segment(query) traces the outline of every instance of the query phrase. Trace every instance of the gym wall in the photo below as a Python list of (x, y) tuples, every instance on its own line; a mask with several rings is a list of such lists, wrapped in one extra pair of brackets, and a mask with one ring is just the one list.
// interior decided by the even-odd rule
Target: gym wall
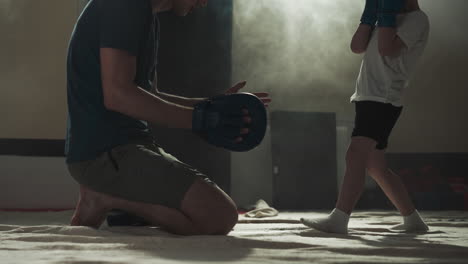
[[(352, 95), (362, 56), (353, 54), (349, 47), (350, 41), (357, 27), (365, 1), (333, 0), (300, 0), (296, 1), (280, 0), (235, 0), (234, 6), (233, 53), (233, 80), (246, 79), (249, 83), (249, 88), (258, 91), (269, 91), (274, 99), (270, 109), (321, 112), (336, 112), (338, 121), (352, 124), (354, 116), (353, 105), (349, 103), (349, 97)], [(468, 37), (465, 30), (468, 26), (465, 12), (468, 8), (468, 0), (420, 0), (421, 7), (429, 16), (431, 23), (431, 33), (429, 43), (406, 94), (406, 107), (391, 139), (389, 152), (468, 152), (468, 122), (464, 122), (464, 115), (468, 113), (468, 104), (464, 103), (468, 95), (468, 77), (466, 73)]]
[[(234, 4), (233, 41), (233, 81), (248, 80), (248, 91), (268, 91), (274, 100), (269, 111), (326, 112), (337, 113), (337, 184), (339, 189), (345, 168), (344, 159), (354, 121), (354, 106), (348, 101), (354, 90), (362, 56), (351, 53), (349, 44), (359, 22), (365, 1), (330, 0), (235, 0)], [(408, 153), (417, 157), (428, 153), (443, 154), (436, 157), (451, 157), (468, 152), (468, 124), (465, 120), (468, 113), (468, 105), (465, 101), (468, 96), (468, 77), (466, 73), (468, 37), (465, 30), (468, 26), (465, 12), (468, 8), (468, 0), (420, 0), (421, 7), (429, 16), (431, 23), (431, 33), (428, 45), (406, 93), (406, 107), (391, 136), (388, 152), (396, 155)], [(269, 136), (260, 148), (246, 154), (233, 154), (231, 168), (233, 197), (242, 204), (249, 204), (261, 198), (272, 203), (272, 167), (273, 169)], [(315, 175), (304, 169), (304, 177), (328, 177), (328, 175)], [(367, 189), (375, 188), (375, 183), (368, 178), (366, 182)]]
[(77, 197), (77, 186), (68, 174), (63, 157), (63, 140), (65, 136), (66, 120), (66, 54), (68, 41), (80, 8), (80, 1), (62, 0), (1, 0), (0, 8), (0, 129), (0, 208), (73, 208)]
[[(329, 0), (234, 0), (232, 54), (232, 83), (244, 79), (248, 81), (247, 91), (269, 91), (274, 99), (270, 111), (334, 112), (337, 117), (337, 146), (338, 178), (343, 167), (342, 160), (353, 119), (353, 108), (349, 101), (362, 57), (349, 52), (349, 41), (356, 27), (364, 1)], [(65, 59), (68, 40), (80, 9), (87, 0), (2, 0), (0, 4), (0, 31), (2, 35), (0, 46), (0, 139), (15, 139), (64, 140), (66, 125), (66, 98)], [(464, 31), (468, 26), (464, 11), (468, 9), (468, 0), (421, 0), (421, 6), (430, 16), (432, 29), (429, 44), (407, 93), (407, 106), (393, 134), (389, 151), (395, 153), (468, 153), (468, 125), (465, 121), (468, 107), (465, 101), (468, 96), (468, 76), (466, 72), (468, 36)], [(60, 157), (22, 157), (15, 155), (2, 155), (0, 161), (0, 207), (66, 207), (74, 204), (76, 189)], [(252, 201), (257, 198), (271, 199), (271, 160), (268, 135), (264, 145), (251, 153), (231, 156), (231, 187), (237, 200)], [(182, 93), (185, 82), (178, 87), (168, 87)], [(60, 190), (59, 197), (50, 189)], [(0, 143), (0, 155), (5, 149)], [(252, 175), (256, 176), (255, 182), (250, 179)]]

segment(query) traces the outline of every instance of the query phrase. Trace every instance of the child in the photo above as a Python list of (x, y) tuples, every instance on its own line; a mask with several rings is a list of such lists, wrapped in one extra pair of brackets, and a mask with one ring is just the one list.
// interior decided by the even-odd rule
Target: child
[(404, 223), (391, 228), (407, 232), (426, 232), (428, 228), (415, 208), (403, 183), (399, 177), (389, 170), (385, 158), (385, 150), (387, 146), (389, 136), (402, 110), (402, 93), (406, 88), (416, 62), (422, 54), (428, 40), (429, 30), (429, 23), (428, 18), (424, 12), (420, 10), (418, 0), (366, 0), (366, 6), (361, 18), (361, 22), (352, 40), (351, 47), (353, 52), (358, 54), (365, 53), (356, 85), (356, 90), (351, 99), (355, 106), (356, 113), (355, 124), (350, 145), (346, 155), (346, 170), (336, 207), (327, 217), (314, 219), (301, 219), (302, 223), (309, 227), (326, 232), (335, 233), (347, 233), (349, 217), (364, 188), (366, 170), (382, 189), (403, 216)]

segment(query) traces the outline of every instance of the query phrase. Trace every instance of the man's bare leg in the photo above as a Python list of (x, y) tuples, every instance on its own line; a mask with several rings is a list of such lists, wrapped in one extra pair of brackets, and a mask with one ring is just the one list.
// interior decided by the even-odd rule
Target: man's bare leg
[(102, 195), (80, 184), (80, 191), (79, 198), (73, 217), (72, 215), (71, 226), (88, 226), (96, 228), (99, 228), (103, 222), (106, 218), (107, 213), (110, 209), (106, 206), (110, 198), (107, 198), (106, 195)]
[[(80, 188), (80, 198), (70, 225), (87, 226), (98, 228), (103, 223), (109, 210), (116, 208), (128, 211), (138, 215), (144, 218), (149, 222), (153, 224), (165, 227), (169, 230), (178, 233), (188, 233), (195, 232), (192, 222), (184, 215), (180, 211), (162, 206), (144, 203), (134, 202), (100, 193), (94, 191), (83, 185)], [(159, 219), (158, 215), (162, 215), (166, 218)]]
[(197, 179), (187, 192), (182, 202), (181, 210), (170, 208), (164, 206), (130, 201), (96, 192), (84, 186), (80, 186), (80, 198), (74, 215), (71, 222), (72, 225), (82, 225), (98, 228), (105, 219), (107, 212), (112, 208), (124, 210), (144, 218), (148, 222), (162, 227), (173, 233), (184, 235), (224, 235), (230, 232), (233, 227), (237, 222), (238, 215), (236, 207), (234, 203), (223, 191), (216, 187), (207, 183), (201, 179)]

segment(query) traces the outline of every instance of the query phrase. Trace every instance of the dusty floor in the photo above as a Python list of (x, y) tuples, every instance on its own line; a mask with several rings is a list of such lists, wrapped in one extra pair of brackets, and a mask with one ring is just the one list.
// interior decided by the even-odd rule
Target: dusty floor
[(171, 235), (157, 228), (143, 227), (110, 227), (104, 226), (99, 230), (83, 227), (71, 227), (66, 224), (72, 212), (48, 213), (22, 213), (0, 212), (0, 263), (133, 263), (297, 263), (468, 263), (468, 212), (421, 212), (431, 229), (427, 234), (410, 234), (398, 233), (388, 230), (391, 225), (399, 223), (401, 219), (396, 212), (385, 211), (355, 212), (350, 222), (350, 231), (348, 235), (332, 235), (309, 229), (298, 222), (299, 218), (305, 216), (310, 217), (322, 215), (326, 212), (281, 212), (278, 217), (263, 219), (247, 219), (243, 217), (230, 235), (226, 237), (208, 236), (183, 237)]

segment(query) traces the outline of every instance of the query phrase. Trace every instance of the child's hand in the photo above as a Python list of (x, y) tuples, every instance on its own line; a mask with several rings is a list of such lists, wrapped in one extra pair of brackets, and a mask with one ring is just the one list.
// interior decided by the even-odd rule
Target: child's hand
[(397, 14), (401, 12), (403, 9), (405, 5), (406, 0), (378, 0), (378, 26), (381, 27), (391, 27), (395, 28), (397, 26), (396, 19)]
[(370, 27), (374, 27), (377, 21), (377, 14), (378, 4), (378, 0), (366, 0), (365, 8), (362, 15), (361, 20), (361, 24), (366, 24), (372, 26)]

